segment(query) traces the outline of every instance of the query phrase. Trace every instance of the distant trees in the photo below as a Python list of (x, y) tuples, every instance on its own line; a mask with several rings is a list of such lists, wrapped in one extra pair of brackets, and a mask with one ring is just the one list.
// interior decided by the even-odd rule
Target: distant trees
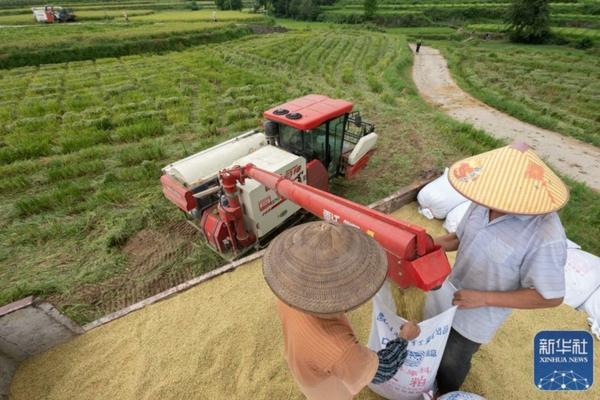
[(320, 13), (320, 4), (330, 4), (333, 2), (329, 0), (272, 0), (270, 1), (273, 11), (276, 16), (294, 18), (304, 20), (315, 20)]
[(509, 26), (509, 33), (511, 41), (530, 43), (540, 43), (545, 41), (550, 35), (550, 15), (549, 0), (514, 0), (507, 12), (506, 21)]
[(364, 0), (364, 14), (366, 19), (371, 19), (375, 16), (378, 7), (377, 0)]
[(289, 16), (299, 19), (304, 20), (313, 20), (317, 17), (320, 12), (320, 8), (318, 3), (314, 0), (291, 0), (289, 4)]
[(218, 9), (221, 10), (241, 10), (242, 8), (242, 0), (215, 0), (215, 4)]
[(200, 7), (195, 0), (192, 0), (186, 4), (186, 8), (187, 8), (193, 11), (201, 9), (200, 8)]

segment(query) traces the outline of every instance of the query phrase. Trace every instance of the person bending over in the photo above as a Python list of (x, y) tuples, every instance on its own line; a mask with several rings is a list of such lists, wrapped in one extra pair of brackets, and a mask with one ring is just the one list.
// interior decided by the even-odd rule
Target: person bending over
[(416, 322), (407, 322), (402, 326), (397, 338), (387, 343), (385, 348), (376, 353), (359, 343), (345, 313), (360, 306), (372, 298), (384, 283), (387, 273), (387, 258), (384, 251), (374, 239), (353, 227), (322, 222), (314, 222), (297, 226), (282, 233), (271, 243), (263, 259), (263, 273), (268, 285), (277, 297), (276, 306), (283, 330), (285, 356), (290, 370), (302, 393), (310, 400), (349, 400), (369, 383), (380, 384), (392, 378), (404, 362), (407, 354), (407, 343), (421, 334)]

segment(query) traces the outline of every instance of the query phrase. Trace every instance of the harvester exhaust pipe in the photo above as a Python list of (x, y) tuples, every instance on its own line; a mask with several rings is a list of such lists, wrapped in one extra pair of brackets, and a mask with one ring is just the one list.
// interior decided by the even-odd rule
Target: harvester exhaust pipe
[[(220, 201), (218, 207), (218, 213), (222, 220), (225, 221), (232, 243), (233, 250), (237, 253), (241, 249), (246, 247), (253, 243), (256, 239), (252, 233), (247, 231), (244, 224), (243, 211), (238, 196), (237, 182), (244, 183), (244, 177), (242, 173), (241, 167), (235, 167), (229, 170), (224, 170), (219, 173), (219, 177), (226, 197)], [(230, 226), (233, 225), (233, 232)]]

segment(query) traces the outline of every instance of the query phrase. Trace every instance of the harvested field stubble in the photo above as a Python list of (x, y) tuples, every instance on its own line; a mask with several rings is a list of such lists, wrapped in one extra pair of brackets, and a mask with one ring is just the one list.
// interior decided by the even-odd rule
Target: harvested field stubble
[[(275, 312), (274, 297), (263, 280), (260, 259), (200, 285), (174, 297), (95, 329), (69, 342), (28, 360), (17, 371), (10, 392), (11, 400), (45, 399), (50, 400), (176, 399), (191, 398), (218, 400), (223, 399), (303, 399), (289, 373), (283, 356), (280, 324)], [(532, 383), (532, 337), (541, 329), (585, 329), (585, 315), (562, 305), (557, 309), (537, 311), (517, 311), (510, 317), (491, 344), (484, 346), (475, 357), (473, 367), (463, 390), (481, 393), (489, 400), (514, 399), (573, 399), (573, 393), (539, 392)], [(371, 303), (366, 304), (349, 315), (360, 341), (366, 344), (371, 322)], [(416, 213), (416, 206), (412, 204), (394, 214), (415, 223), (426, 225), (432, 233), (442, 233), (440, 221), (426, 221)], [(411, 290), (394, 296), (403, 301), (398, 314), (414, 318), (403, 307), (417, 311), (421, 306), (423, 293)], [(600, 385), (594, 385), (586, 395), (591, 399), (600, 396)], [(380, 399), (366, 388), (356, 399)]]

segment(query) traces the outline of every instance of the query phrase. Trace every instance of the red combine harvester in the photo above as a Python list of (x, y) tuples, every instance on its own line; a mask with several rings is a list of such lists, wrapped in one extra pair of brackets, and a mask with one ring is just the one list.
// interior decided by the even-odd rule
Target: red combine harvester
[(203, 234), (210, 246), (226, 258), (235, 258), (251, 250), (263, 246), (280, 231), (302, 220), (307, 211), (324, 220), (352, 225), (372, 236), (383, 246), (388, 255), (390, 278), (402, 287), (416, 286), (426, 291), (439, 287), (450, 271), (449, 263), (442, 249), (436, 246), (423, 228), (397, 220), (387, 215), (328, 193), (328, 180), (336, 176), (352, 177), (366, 165), (375, 148), (377, 137), (373, 125), (362, 121), (360, 114), (352, 111), (353, 105), (349, 102), (310, 94), (264, 112), (265, 131), (252, 131), (164, 167), (161, 179), (164, 195), (184, 212), (188, 218)]

